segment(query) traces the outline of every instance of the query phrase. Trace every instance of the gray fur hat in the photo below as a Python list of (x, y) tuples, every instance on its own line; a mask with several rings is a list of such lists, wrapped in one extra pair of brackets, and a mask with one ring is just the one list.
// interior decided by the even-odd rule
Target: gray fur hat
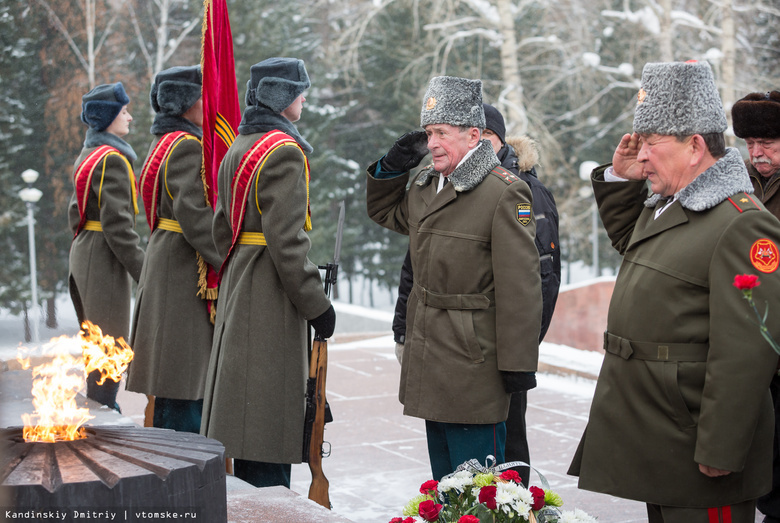
[(156, 113), (177, 116), (181, 116), (196, 103), (201, 96), (202, 88), (202, 78), (200, 65), (193, 66), (175, 66), (157, 73), (150, 92), (150, 103)]
[(250, 79), (247, 84), (246, 106), (255, 106), (259, 103), (270, 108), (274, 112), (279, 114), (292, 104), (298, 96), (311, 86), (310, 80), (303, 61), (299, 59), (275, 57), (261, 61), (250, 68)]
[(633, 126), (636, 133), (682, 136), (724, 132), (727, 127), (726, 115), (715, 82), (710, 65), (706, 62), (692, 61), (688, 62), (648, 63), (644, 66)]
[(485, 128), (486, 122), (482, 99), (482, 81), (456, 77), (440, 76), (432, 79), (429, 84), (423, 99), (420, 119), (422, 127), (433, 124), (448, 124), (456, 126), (476, 127), (481, 130)]
[(103, 131), (114, 121), (121, 111), (123, 107), (129, 104), (130, 100), (121, 82), (113, 84), (102, 84), (95, 87), (86, 94), (82, 96), (82, 111), (80, 117), (81, 121), (97, 131)]

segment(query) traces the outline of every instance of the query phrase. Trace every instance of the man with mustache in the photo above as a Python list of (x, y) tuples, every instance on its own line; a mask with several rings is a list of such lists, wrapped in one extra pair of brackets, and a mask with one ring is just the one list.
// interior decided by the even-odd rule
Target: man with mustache
[[(780, 217), (780, 197), (778, 190), (780, 186), (780, 112), (780, 91), (750, 93), (738, 101), (732, 108), (733, 127), (735, 135), (745, 140), (749, 156), (745, 163), (756, 195), (774, 216)], [(759, 510), (765, 515), (764, 523), (780, 523), (780, 434), (778, 430), (780, 407), (780, 378), (775, 374), (770, 389), (774, 403), (776, 425), (773, 452), (773, 487), (770, 493), (760, 498), (757, 505)]]

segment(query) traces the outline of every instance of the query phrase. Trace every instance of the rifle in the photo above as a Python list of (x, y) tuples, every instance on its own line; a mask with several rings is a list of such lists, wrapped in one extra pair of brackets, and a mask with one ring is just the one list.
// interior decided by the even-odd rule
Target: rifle
[[(327, 406), (325, 396), (326, 375), (327, 367), (327, 340), (316, 332), (311, 353), (309, 376), (307, 381), (306, 404), (303, 445), (303, 461), (309, 463), (312, 479), (308, 497), (326, 508), (331, 509), (328, 490), (329, 483), (322, 470), (322, 458), (330, 455), (330, 447), (329, 443), (327, 453), (324, 449), (324, 427), (326, 420), (326, 412)], [(336, 286), (344, 221), (344, 201), (340, 205), (335, 251), (333, 263), (318, 267), (325, 270), (324, 285), (325, 294), (330, 298), (331, 287)]]

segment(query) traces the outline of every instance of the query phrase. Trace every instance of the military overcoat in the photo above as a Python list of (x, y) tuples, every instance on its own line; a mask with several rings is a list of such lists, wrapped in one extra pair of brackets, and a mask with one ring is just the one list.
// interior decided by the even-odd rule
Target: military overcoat
[[(128, 167), (128, 160), (118, 155), (108, 155), (97, 166), (91, 180), (86, 208), (86, 220), (99, 223), (102, 230), (81, 230), (72, 242), (69, 257), (69, 289), (79, 321), (88, 320), (100, 327), (104, 334), (127, 339), (129, 334), (132, 291), (132, 280), (138, 281), (143, 265), (144, 253), (140, 246), (140, 238), (134, 229), (135, 221), (135, 208), (133, 204), (133, 173)], [(69, 224), (72, 232), (76, 235), (80, 218), (75, 192), (69, 206)], [(76, 168), (98, 147), (84, 147), (75, 163)]]
[[(131, 344), (135, 354), (128, 373), (127, 390), (172, 399), (195, 400), (203, 398), (206, 377), (213, 337), (213, 329), (206, 300), (199, 296), (199, 270), (196, 252), (207, 262), (218, 269), (222, 261), (215, 247), (211, 233), (213, 210), (207, 203), (201, 174), (202, 150), (200, 142), (194, 135), (176, 144), (163, 165), (158, 180), (157, 217), (177, 222), (181, 232), (157, 227), (151, 234), (136, 295)], [(151, 155), (163, 135), (158, 135), (148, 151)]]
[[(758, 497), (770, 489), (773, 424), (769, 387), (778, 356), (760, 334), (753, 311), (733, 283), (737, 274), (757, 274), (762, 282), (753, 292), (758, 304), (780, 311), (780, 281), (777, 270), (780, 223), (751, 193), (750, 183), (737, 150), (733, 149), (679, 193), (677, 199), (654, 221), (654, 208), (658, 194), (648, 200), (645, 182), (604, 182), (603, 167), (594, 171), (593, 184), (602, 220), (614, 246), (624, 257), (609, 307), (604, 357), (586, 429), (569, 472), (579, 476), (580, 488), (660, 505), (701, 508), (734, 504)], [(699, 464), (730, 471), (729, 475), (712, 479), (699, 471)], [(775, 339), (780, 339), (780, 329), (776, 321), (769, 324)]]
[(537, 371), (538, 341), (542, 309), (538, 251), (534, 243), (535, 225), (531, 210), (531, 192), (527, 184), (504, 169), (495, 170), (499, 163), (489, 142), (482, 140), (474, 153), (450, 174), (450, 183), (437, 193), (439, 174), (432, 168), (422, 169), (407, 191), (408, 173), (394, 178), (384, 179), (374, 177), (376, 163), (368, 168), (367, 205), (369, 216), (380, 225), (409, 236), (414, 285), (408, 301), (406, 338), (402, 366), (399, 398), (404, 406), (404, 414), (440, 422), (475, 424), (489, 424), (505, 421), (511, 396), (505, 391), (500, 371)]
[[(237, 244), (230, 256), (222, 273), (213, 345), (206, 386), (201, 433), (224, 443), (228, 457), (277, 463), (301, 463), (302, 450), (306, 379), (308, 375), (307, 343), (308, 331), (307, 322), (326, 312), (331, 304), (324, 292), (318, 267), (308, 259), (310, 240), (304, 229), (307, 213), (307, 168), (305, 155), (298, 145), (290, 144), (274, 149), (266, 159), (247, 195), (246, 214), (241, 231), (263, 233), (266, 245)], [(218, 181), (219, 195), (213, 223), (215, 241), (223, 256), (231, 244), (230, 218), (231, 182), (243, 156), (263, 135), (256, 133), (238, 136), (222, 161)]]

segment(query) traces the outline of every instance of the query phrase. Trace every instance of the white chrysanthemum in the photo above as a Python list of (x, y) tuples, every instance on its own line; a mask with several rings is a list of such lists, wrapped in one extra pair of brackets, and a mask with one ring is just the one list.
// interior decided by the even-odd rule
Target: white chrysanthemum
[(574, 511), (564, 511), (561, 516), (559, 523), (597, 523), (597, 519), (594, 517), (579, 509), (574, 509)]
[(443, 478), (438, 485), (438, 489), (440, 493), (445, 493), (451, 490), (455, 490), (458, 492), (463, 492), (465, 488), (473, 484), (473, 475), (467, 471), (459, 471), (448, 477)]
[(499, 487), (496, 492), (496, 502), (506, 513), (506, 509), (510, 507), (514, 504), (517, 499), (515, 495), (511, 490), (507, 489), (503, 489)]
[(507, 493), (513, 497), (519, 497), (520, 490), (525, 490), (522, 486), (516, 483), (512, 482), (508, 482), (504, 483), (496, 483), (497, 492), (503, 492)]
[(531, 510), (531, 504), (521, 501), (516, 501), (513, 507), (516, 513), (522, 516), (526, 516)]
[(529, 506), (533, 505), (534, 500), (531, 492), (527, 489), (523, 487), (518, 485), (517, 495), (516, 493), (517, 498)]

